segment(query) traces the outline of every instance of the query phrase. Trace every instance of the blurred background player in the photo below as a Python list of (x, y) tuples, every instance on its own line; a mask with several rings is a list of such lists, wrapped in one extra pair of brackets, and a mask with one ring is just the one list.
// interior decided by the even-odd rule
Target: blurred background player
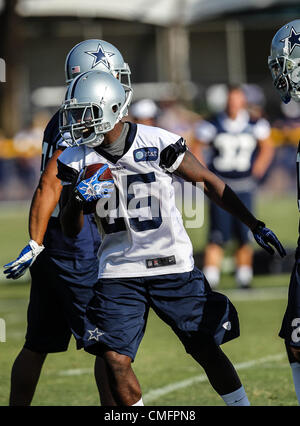
[(157, 122), (157, 118), (159, 113), (159, 109), (155, 102), (151, 99), (142, 99), (142, 100), (135, 102), (131, 107), (129, 111), (131, 118), (133, 122), (151, 126), (155, 126)]
[[(282, 101), (286, 104), (293, 100), (300, 103), (300, 18), (288, 23), (278, 30), (272, 40), (270, 54), (268, 58), (268, 63), (274, 85), (280, 96)], [(296, 394), (300, 405), (300, 278), (299, 274), (300, 256), (300, 235), (295, 255), (295, 263), (290, 280), (287, 306), (279, 334), (285, 341), (287, 353), (291, 368)], [(297, 156), (297, 166), (298, 206), (299, 211), (300, 209), (300, 142), (299, 141)], [(299, 223), (299, 233), (300, 231), (300, 221)]]
[[(258, 182), (265, 174), (273, 158), (273, 150), (270, 138), (270, 125), (266, 119), (252, 116), (247, 109), (247, 98), (241, 86), (229, 86), (228, 90), (226, 110), (213, 116), (209, 119), (201, 121), (197, 126), (196, 135), (203, 149), (200, 155), (200, 160), (207, 164), (208, 168), (222, 178), (239, 196), (249, 210), (253, 211), (253, 197)], [(211, 285), (215, 287), (219, 284), (221, 265), (223, 257), (225, 244), (231, 240), (235, 240), (238, 245), (235, 256), (236, 264), (236, 283), (242, 288), (249, 288), (253, 277), (253, 270), (252, 266), (253, 252), (248, 228), (236, 218), (230, 215), (213, 203), (209, 203), (209, 220), (210, 224), (208, 242), (205, 252), (203, 271)]]
[(194, 155), (198, 156), (199, 146), (196, 136), (196, 131), (197, 123), (203, 118), (195, 111), (194, 111), (182, 102), (176, 98), (172, 99), (165, 99), (159, 102), (159, 114), (157, 118), (157, 126), (172, 132), (180, 134), (186, 141), (188, 148)]
[[(30, 266), (31, 282), (31, 290), (28, 311), (28, 323), (25, 343), (12, 368), (11, 382), (10, 405), (29, 405), (32, 400), (42, 367), (48, 353), (66, 351), (72, 334), (76, 340), (78, 349), (82, 348), (83, 318), (86, 305), (93, 295), (92, 289), (97, 280), (97, 270), (98, 266), (97, 253), (101, 242), (93, 215), (85, 215), (82, 231), (74, 238), (68, 238), (62, 232), (59, 219), (59, 200), (62, 188), (60, 181), (56, 176), (57, 172), (56, 159), (68, 145), (60, 136), (59, 127), (59, 115), (58, 110), (51, 119), (44, 132), (41, 167), (41, 177), (31, 203), (29, 222), (30, 241), (16, 260), (4, 266), (7, 278), (18, 279)], [(131, 96), (130, 81), (130, 70), (119, 51), (110, 43), (96, 39), (84, 41), (74, 46), (67, 56), (65, 64), (66, 83), (70, 83), (77, 75), (92, 69), (101, 69), (123, 82), (127, 98)], [(102, 405), (114, 405), (114, 401), (106, 384), (104, 364), (99, 357), (95, 360), (95, 375)]]

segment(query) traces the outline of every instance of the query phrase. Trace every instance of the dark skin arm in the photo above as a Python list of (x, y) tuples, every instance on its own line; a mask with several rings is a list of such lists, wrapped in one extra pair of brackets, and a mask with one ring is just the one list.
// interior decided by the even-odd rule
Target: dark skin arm
[(31, 204), (29, 216), (29, 234), (31, 239), (35, 241), (40, 245), (43, 243), (43, 239), (47, 228), (48, 222), (58, 202), (61, 193), (62, 187), (60, 180), (56, 177), (57, 171), (57, 158), (63, 151), (58, 149), (54, 153), (50, 160), (49, 160), (45, 169), (41, 176), (38, 186), (35, 191)]
[(60, 202), (61, 209), (60, 218), (60, 222), (62, 227), (63, 233), (67, 236), (72, 238), (76, 237), (81, 230), (84, 223), (83, 204), (78, 202), (73, 195), (74, 185), (67, 185), (63, 187)]
[(199, 182), (203, 182), (205, 194), (215, 203), (228, 212), (237, 217), (252, 230), (257, 226), (258, 221), (249, 211), (230, 188), (219, 178), (200, 163), (194, 155), (188, 151), (184, 154), (184, 158), (175, 173), (187, 181), (195, 183)]

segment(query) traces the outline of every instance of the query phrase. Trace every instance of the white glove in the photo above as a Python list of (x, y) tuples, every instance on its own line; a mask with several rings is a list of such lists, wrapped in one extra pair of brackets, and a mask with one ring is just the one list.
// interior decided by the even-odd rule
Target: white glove
[(42, 245), (38, 245), (34, 240), (30, 240), (28, 244), (21, 252), (17, 259), (5, 265), (4, 266), (4, 274), (6, 274), (8, 278), (17, 279), (23, 275), (28, 268), (32, 265), (36, 258), (41, 252), (45, 247)]
[(64, 132), (62, 136), (63, 140), (67, 143), (68, 146), (72, 146), (72, 140), (70, 132)]
[[(65, 144), (67, 144), (67, 146), (72, 147), (76, 146), (76, 144), (80, 144), (81, 141), (83, 140), (80, 138), (75, 145), (70, 132), (64, 132), (62, 135), (62, 139), (63, 139)], [(61, 146), (65, 146), (64, 144), (60, 144)]]

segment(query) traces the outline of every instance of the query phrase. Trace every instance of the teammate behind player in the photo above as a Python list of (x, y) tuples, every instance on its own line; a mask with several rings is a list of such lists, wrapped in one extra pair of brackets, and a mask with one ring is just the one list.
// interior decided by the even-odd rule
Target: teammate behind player
[[(286, 24), (277, 31), (271, 42), (270, 56), (268, 58), (268, 65), (270, 70), (274, 85), (284, 103), (288, 103), (292, 99), (297, 102), (300, 102), (300, 18)], [(292, 372), (293, 380), (298, 401), (300, 405), (300, 277), (299, 273), (300, 261), (300, 235), (299, 235), (297, 248), (295, 254), (295, 263), (290, 279), (287, 308), (283, 320), (279, 336), (285, 340), (286, 349)], [(298, 177), (297, 181), (298, 191), (298, 208), (300, 212), (300, 143), (299, 141), (297, 156), (297, 173)], [(299, 234), (300, 232), (300, 221), (299, 223)]]
[[(241, 86), (230, 86), (228, 92), (226, 111), (218, 114), (207, 120), (203, 120), (197, 127), (197, 137), (202, 146), (208, 148), (208, 168), (216, 174), (234, 190), (249, 210), (253, 212), (253, 198), (258, 182), (264, 175), (273, 157), (273, 149), (270, 139), (270, 124), (263, 118), (253, 120), (247, 110), (247, 103), (245, 94)], [(235, 241), (238, 245), (235, 256), (236, 260), (236, 282), (242, 288), (249, 288), (253, 277), (252, 265), (253, 261), (253, 250), (251, 244), (249, 230), (238, 218), (234, 217), (210, 201), (209, 206), (209, 241), (206, 247), (203, 272), (213, 287), (219, 285), (221, 264), (224, 253), (224, 246), (231, 240)]]
[[(31, 240), (16, 260), (4, 266), (7, 278), (18, 279), (30, 266), (31, 282), (31, 290), (28, 311), (28, 323), (25, 344), (15, 361), (12, 369), (11, 382), (10, 405), (29, 405), (32, 400), (42, 367), (47, 353), (67, 351), (71, 333), (75, 336), (78, 349), (82, 347), (83, 317), (87, 303), (93, 295), (92, 289), (97, 279), (97, 252), (101, 241), (96, 226), (93, 215), (85, 215), (81, 232), (75, 238), (67, 238), (62, 232), (59, 219), (59, 208), (58, 203), (62, 189), (60, 181), (56, 176), (57, 172), (56, 160), (68, 144), (60, 137), (59, 126), (59, 112), (56, 112), (45, 129), (42, 151), (41, 177), (31, 203), (29, 222), (29, 233)], [(93, 39), (84, 41), (74, 46), (67, 56), (65, 63), (65, 77), (68, 84), (79, 74), (92, 69), (98, 69), (111, 74), (122, 82), (129, 105), (131, 99), (130, 70), (119, 51), (111, 44), (102, 40)], [(105, 380), (105, 369), (101, 359), (97, 358), (95, 362), (95, 376), (103, 406), (115, 404)]]
[[(203, 367), (213, 387), (228, 405), (250, 405), (245, 391), (233, 366), (218, 345), (239, 336), (239, 323), (236, 310), (227, 297), (212, 291), (202, 272), (194, 267), (192, 245), (183, 226), (182, 218), (176, 207), (172, 177), (175, 172), (189, 182), (203, 182), (206, 195), (244, 222), (252, 231), (257, 242), (269, 252), (274, 253), (271, 243), (283, 257), (286, 253), (275, 235), (253, 216), (230, 188), (204, 166), (188, 151), (183, 137), (159, 128), (127, 122), (123, 123), (118, 120), (118, 115), (125, 103), (125, 92), (119, 82), (106, 73), (92, 71), (76, 78), (69, 89), (61, 113), (63, 123), (61, 130), (70, 132), (74, 146), (64, 151), (58, 159), (58, 176), (64, 183), (61, 221), (65, 235), (74, 236), (80, 231), (83, 215), (82, 209), (91, 196), (101, 198), (106, 192), (96, 179), (78, 182), (82, 167), (98, 163), (108, 165), (114, 179), (116, 199), (111, 198), (112, 204), (97, 206), (97, 222), (103, 238), (99, 253), (99, 280), (95, 288), (95, 295), (88, 305), (85, 325), (84, 346), (86, 351), (103, 357), (110, 371), (109, 378), (116, 402), (120, 405), (129, 405), (143, 403), (141, 389), (131, 367), (145, 330), (148, 311), (150, 307), (173, 329), (185, 347), (186, 351)], [(87, 146), (89, 142), (94, 142), (94, 149)]]

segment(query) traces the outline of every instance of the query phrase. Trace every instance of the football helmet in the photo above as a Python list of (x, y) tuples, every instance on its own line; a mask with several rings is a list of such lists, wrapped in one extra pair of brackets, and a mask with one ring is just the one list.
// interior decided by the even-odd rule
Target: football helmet
[(284, 103), (288, 103), (292, 99), (299, 102), (300, 100), (300, 19), (296, 19), (285, 25), (278, 30), (272, 40), (270, 55), (268, 58), (268, 65), (270, 70), (274, 85)]
[(77, 76), (69, 85), (65, 100), (60, 109), (59, 118), (60, 132), (64, 140), (71, 146), (76, 146), (84, 144), (90, 147), (97, 146), (101, 144), (104, 138), (104, 134), (113, 129), (117, 122), (122, 119), (128, 107), (129, 98), (126, 96), (124, 86), (112, 74), (102, 71), (88, 71)]
[(124, 60), (118, 49), (110, 43), (103, 40), (95, 39), (90, 39), (81, 42), (74, 46), (68, 54), (65, 63), (65, 70), (66, 82), (69, 83), (77, 76), (81, 73), (92, 70), (98, 70), (112, 73), (124, 86), (124, 88), (131, 87), (130, 74), (131, 74), (129, 66)]

